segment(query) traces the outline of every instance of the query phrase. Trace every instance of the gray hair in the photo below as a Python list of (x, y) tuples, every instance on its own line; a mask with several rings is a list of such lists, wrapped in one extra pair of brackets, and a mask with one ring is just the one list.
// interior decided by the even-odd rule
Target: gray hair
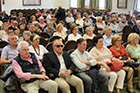
[(139, 20), (135, 22), (137, 23), (136, 24), (140, 23), (140, 20)]
[(86, 30), (86, 33), (93, 28), (91, 27), (86, 27), (85, 32)]
[(9, 26), (8, 22), (4, 22), (2, 26), (8, 25)]
[(17, 49), (20, 50), (21, 50), (21, 46), (23, 45), (27, 45), (29, 48), (29, 44), (25, 41), (20, 41), (18, 44)]
[(10, 40), (10, 37), (13, 36), (17, 36), (15, 34), (11, 34), (8, 36), (8, 40)]
[(63, 45), (63, 43), (60, 39), (56, 39), (54, 40), (52, 45), (54, 45), (55, 42), (58, 41), (62, 43)]
[(31, 25), (35, 25), (33, 23), (29, 23), (27, 26), (28, 29)]

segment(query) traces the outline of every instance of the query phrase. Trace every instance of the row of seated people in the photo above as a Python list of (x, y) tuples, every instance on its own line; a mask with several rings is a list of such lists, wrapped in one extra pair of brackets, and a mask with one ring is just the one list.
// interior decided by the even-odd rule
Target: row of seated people
[[(71, 62), (75, 64), (75, 65), (78, 69), (76, 75), (82, 79), (84, 84), (84, 89), (82, 84), (80, 84), (80, 90), (78, 90), (78, 86), (74, 85), (70, 82), (68, 78), (63, 79), (65, 80), (72, 85), (75, 86), (78, 93), (83, 93), (83, 88), (85, 92), (86, 93), (91, 93), (88, 91), (92, 91), (94, 93), (100, 89), (100, 93), (101, 91), (104, 90), (103, 93), (108, 93), (109, 92), (104, 92), (108, 89), (107, 91), (112, 92), (115, 84), (116, 81), (117, 83), (116, 88), (118, 93), (121, 91), (119, 90), (123, 88), (123, 84), (125, 75), (124, 69), (125, 70), (129, 73), (126, 77), (131, 79), (129, 80), (128, 81), (128, 85), (127, 90), (132, 93), (134, 93), (132, 80), (133, 76), (133, 70), (130, 66), (128, 67), (123, 67), (124, 70), (122, 70), (115, 72), (110, 72), (110, 71), (109, 67), (105, 64), (108, 60), (108, 62), (114, 61), (127, 62), (135, 62), (128, 55), (128, 53), (131, 57), (136, 58), (138, 58), (138, 61), (135, 63), (139, 63), (139, 59), (139, 55), (137, 51), (139, 51), (139, 44), (138, 46), (139, 37), (137, 34), (133, 33), (129, 35), (128, 40), (129, 43), (127, 47), (126, 46), (127, 53), (122, 45), (121, 47), (121, 40), (120, 36), (113, 35), (112, 40), (113, 47), (110, 48), (111, 52), (105, 47), (103, 47), (103, 37), (95, 36), (93, 39), (93, 43), (95, 46), (89, 53), (84, 50), (86, 50), (87, 42), (83, 39), (78, 39), (77, 42), (77, 49), (73, 52), (69, 58), (70, 58)], [(62, 88), (64, 86), (60, 83), (64, 81), (58, 80), (63, 77), (68, 77), (74, 70), (69, 63), (66, 63), (66, 59), (63, 54), (64, 52), (62, 52), (63, 48), (63, 44), (60, 40), (56, 40), (53, 44), (53, 52), (47, 53), (45, 53), (42, 62), (43, 65), (46, 70), (46, 74), (49, 75), (49, 73), (53, 73), (54, 77), (59, 77), (59, 79), (55, 78), (55, 80), (62, 91), (70, 91), (69, 89), (68, 85), (65, 85), (65, 87), (68, 87), (68, 89)], [(10, 63), (12, 62), (8, 60), (12, 60), (18, 55), (18, 51), (19, 53), (22, 59), (20, 59), (21, 60), (25, 62), (30, 61), (31, 60), (26, 59), (27, 56), (27, 58), (31, 57), (33, 61), (34, 61), (32, 57), (32, 53), (30, 57), (29, 54), (30, 46), (28, 49), (28, 46), (24, 43), (19, 43), (19, 49), (17, 46), (17, 39), (15, 35), (10, 35), (9, 40), (9, 45), (8, 45), (3, 49), (1, 59), (4, 60), (0, 63)], [(29, 77), (29, 76), (28, 72), (24, 77), (24, 71), (28, 70), (26, 67), (20, 68), (20, 66), (23, 66), (28, 65), (27, 68), (28, 68), (29, 64), (27, 64), (23, 65), (22, 62), (18, 62), (13, 61), (14, 66), (15, 64), (14, 70), (18, 78), (23, 78), (27, 80), (27, 81), (31, 79), (32, 82), (32, 78), (38, 78), (47, 79), (49, 78), (45, 76), (35, 75)], [(33, 35), (32, 40), (34, 41), (33, 45), (39, 41), (39, 36), (37, 35)], [(102, 66), (99, 70), (99, 72), (94, 69), (92, 69), (92, 66), (97, 65), (95, 64), (102, 65)], [(133, 63), (134, 67), (139, 71), (139, 64), (137, 64)], [(99, 82), (102, 82), (102, 85), (98, 85), (101, 87), (98, 87), (97, 80), (94, 79), (98, 78), (99, 79), (98, 84)], [(40, 54), (41, 50), (34, 50), (36, 54)], [(27, 92), (29, 88), (22, 87), (23, 90)], [(121, 60), (125, 55), (128, 59), (125, 59)], [(36, 71), (38, 72), (32, 72), (35, 73), (37, 74), (41, 72)], [(140, 86), (138, 81), (138, 83), (138, 90)], [(105, 77), (110, 77), (109, 80), (110, 81), (106, 80), (109, 79)], [(103, 81), (100, 81), (99, 77), (100, 78), (102, 78), (101, 80), (103, 79)], [(49, 90), (48, 89), (47, 85), (45, 89), (47, 90)], [(16, 58), (17, 59), (14, 59), (19, 61), (20, 60)], [(57, 85), (53, 83), (56, 87), (57, 87)], [(107, 89), (106, 86), (107, 83), (108, 87)], [(23, 68), (25, 69), (22, 73)], [(68, 54), (66, 52), (65, 56)], [(25, 56), (26, 61), (24, 59)], [(58, 90), (54, 90), (55, 92)], [(39, 59), (38, 57), (35, 58)], [(17, 62), (19, 65), (18, 67)], [(106, 81), (109, 81), (107, 82), (109, 83), (105, 82)], [(117, 52), (115, 50), (116, 48)], [(31, 48), (34, 49), (33, 47)], [(64, 73), (63, 71), (64, 68)], [(79, 81), (78, 79), (77, 82)], [(85, 82), (88, 81), (90, 82)]]

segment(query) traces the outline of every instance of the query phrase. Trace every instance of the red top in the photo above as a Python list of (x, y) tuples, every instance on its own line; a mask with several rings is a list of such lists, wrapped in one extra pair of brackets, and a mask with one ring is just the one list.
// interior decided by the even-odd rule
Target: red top
[(113, 57), (118, 58), (122, 57), (121, 58), (124, 56), (127, 56), (125, 57), (130, 58), (127, 52), (126, 51), (124, 46), (122, 44), (120, 47), (120, 50), (116, 50), (113, 45), (109, 50), (112, 52)]

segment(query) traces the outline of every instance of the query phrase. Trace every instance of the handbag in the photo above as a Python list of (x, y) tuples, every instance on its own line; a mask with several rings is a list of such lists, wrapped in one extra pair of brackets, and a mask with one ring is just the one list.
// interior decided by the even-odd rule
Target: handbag
[(109, 67), (110, 67), (111, 71), (117, 72), (117, 71), (121, 70), (124, 64), (123, 63), (118, 61), (113, 61), (115, 62), (106, 62)]

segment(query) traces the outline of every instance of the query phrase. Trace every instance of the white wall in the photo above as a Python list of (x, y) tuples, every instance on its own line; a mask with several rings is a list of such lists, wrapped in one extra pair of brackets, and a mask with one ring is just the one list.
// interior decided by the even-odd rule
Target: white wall
[(117, 0), (112, 0), (112, 12), (116, 12), (120, 13), (120, 12), (128, 14), (129, 9), (130, 10), (133, 10), (134, 6), (134, 1), (136, 0), (127, 0), (127, 8), (126, 9), (118, 8), (117, 7)]
[(11, 13), (9, 12), (13, 9), (27, 9), (31, 8), (29, 9), (38, 8), (56, 8), (58, 5), (59, 4), (63, 5), (62, 6), (62, 7), (69, 8), (70, 2), (70, 0), (41, 0), (41, 6), (23, 6), (22, 1), (23, 0), (5, 0), (5, 4), (3, 5), (2, 3), (2, 10), (4, 10), (9, 14)]
[[(9, 14), (10, 14), (10, 10), (13, 9), (27, 9), (31, 8), (29, 9), (36, 8), (56, 8), (59, 3), (60, 5), (61, 3), (62, 7), (66, 8), (66, 9), (70, 7), (70, 0), (41, 0), (41, 6), (23, 6), (22, 1), (23, 0), (5, 0), (5, 4), (3, 5), (2, 3), (2, 10), (4, 10)], [(128, 13), (129, 10), (133, 10), (134, 2), (134, 0), (127, 0), (127, 9), (125, 9), (117, 8), (117, 0), (112, 0), (112, 12), (116, 12), (120, 13), (120, 12), (124, 13)]]

